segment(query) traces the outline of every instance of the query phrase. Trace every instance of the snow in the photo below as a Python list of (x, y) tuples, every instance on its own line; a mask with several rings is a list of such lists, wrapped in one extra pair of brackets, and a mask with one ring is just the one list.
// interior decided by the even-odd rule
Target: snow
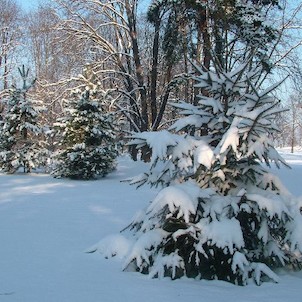
[(176, 268), (180, 268), (184, 269), (184, 263), (182, 258), (175, 252), (165, 256), (161, 255), (159, 256), (161, 257), (156, 258), (154, 265), (151, 270), (150, 275), (151, 277), (155, 277), (164, 278), (164, 267), (167, 267), (172, 268), (172, 278), (175, 278), (176, 274)]
[(265, 220), (263, 220), (261, 224), (261, 225), (260, 229), (258, 233), (258, 237), (260, 240), (261, 238), (263, 242), (266, 243), (268, 242), (268, 233), (269, 235), (267, 221)]
[(283, 200), (276, 198), (274, 198), (274, 202), (272, 203), (270, 198), (269, 200), (269, 195), (268, 193), (268, 198), (265, 196), (260, 195), (262, 194), (256, 194), (250, 193), (252, 194), (246, 194), (247, 199), (256, 202), (261, 210), (265, 209), (267, 211), (267, 215), (272, 219), (275, 215), (276, 216), (280, 219), (282, 218), (283, 214), (283, 213), (290, 214), (284, 204)]
[(254, 270), (255, 278), (257, 284), (260, 284), (260, 279), (262, 274), (264, 274), (276, 282), (279, 282), (280, 280), (280, 278), (273, 272), (272, 271), (269, 267), (262, 263), (252, 263), (252, 269)]
[(206, 168), (210, 169), (210, 168), (213, 163), (215, 159), (213, 150), (212, 150), (208, 144), (202, 141), (200, 141), (200, 143), (196, 150), (195, 150), (194, 154), (195, 170), (196, 170), (198, 165), (196, 164), (201, 164), (205, 166)]
[(178, 132), (179, 131), (189, 126), (195, 126), (196, 128), (200, 128), (205, 121), (200, 115), (191, 115), (187, 116), (177, 120), (170, 128), (171, 130), (173, 129)]
[(232, 267), (233, 272), (235, 273), (237, 269), (237, 266), (241, 271), (245, 271), (245, 267), (249, 265), (249, 263), (244, 254), (240, 253), (241, 252), (236, 251), (233, 258)]
[(165, 188), (161, 191), (159, 193), (156, 197), (153, 202), (149, 207), (147, 211), (152, 215), (154, 212), (154, 215), (159, 212), (167, 205), (170, 213), (178, 212), (177, 219), (183, 216), (186, 223), (189, 223), (189, 219), (190, 215), (195, 213), (196, 209), (197, 199), (195, 205), (192, 201), (192, 199), (181, 187), (185, 185), (177, 187), (178, 186), (170, 186)]
[[(128, 253), (130, 249), (130, 243), (129, 239), (126, 238), (120, 234), (117, 234), (113, 235), (109, 235), (101, 240), (98, 244), (94, 245), (86, 250), (87, 253), (92, 253), (98, 250), (105, 258), (109, 258), (116, 257), (120, 259), (124, 259)], [(97, 211), (103, 211), (104, 213), (109, 212), (108, 210), (100, 208), (101, 209), (97, 208)]]
[[(173, 281), (169, 279), (153, 279), (139, 273), (122, 272), (121, 259), (124, 255), (117, 253), (128, 248), (128, 242), (120, 235), (115, 235), (132, 221), (134, 215), (157, 195), (158, 190), (145, 188), (138, 189), (120, 181), (143, 172), (146, 165), (140, 162), (135, 163), (124, 157), (119, 159), (118, 169), (103, 179), (92, 181), (78, 181), (62, 179), (55, 179), (45, 174), (30, 174), (0, 175), (0, 300), (18, 302), (91, 302), (95, 301), (110, 302), (139, 302), (164, 301), (168, 302), (189, 301), (234, 302), (279, 302), (288, 301), (297, 302), (301, 301), (301, 290), (302, 272), (278, 272), (279, 283), (266, 282), (259, 287), (253, 284), (243, 287), (220, 281), (200, 281), (184, 278)], [(302, 153), (289, 154), (285, 152), (281, 155), (292, 165), (292, 169), (275, 170), (288, 189), (297, 196), (301, 195)], [(102, 245), (106, 252), (116, 251), (116, 258), (108, 260), (98, 253), (87, 253)], [(245, 267), (245, 261), (238, 255), (232, 267)], [(256, 267), (258, 275), (266, 271), (266, 267)], [(167, 264), (173, 265), (174, 258), (165, 259)], [(113, 237), (115, 245), (111, 245)], [(258, 236), (264, 236), (264, 231)]]
[(230, 127), (228, 131), (226, 132), (221, 140), (220, 144), (218, 149), (217, 147), (216, 154), (222, 154), (230, 147), (231, 147), (237, 156), (238, 157), (239, 157), (238, 150), (237, 150), (239, 143), (239, 132), (237, 127)]
[(232, 254), (234, 251), (234, 247), (239, 249), (244, 247), (244, 243), (243, 236), (240, 226), (240, 224), (238, 220), (234, 218), (231, 219), (221, 218), (221, 221), (215, 220), (209, 223), (204, 223), (204, 225), (202, 220), (198, 225), (203, 232), (205, 237), (202, 243), (209, 241), (209, 245), (215, 245), (219, 248), (227, 247)]
[(164, 238), (167, 236), (168, 232), (166, 232), (161, 229), (156, 229), (156, 228), (152, 230), (145, 233), (137, 240), (132, 248), (130, 253), (125, 260), (125, 264), (124, 269), (128, 268), (128, 263), (131, 263), (135, 259), (138, 267), (142, 267), (142, 263), (148, 263), (149, 265), (149, 260), (151, 253), (150, 251), (154, 243), (155, 244), (159, 244), (162, 240)]

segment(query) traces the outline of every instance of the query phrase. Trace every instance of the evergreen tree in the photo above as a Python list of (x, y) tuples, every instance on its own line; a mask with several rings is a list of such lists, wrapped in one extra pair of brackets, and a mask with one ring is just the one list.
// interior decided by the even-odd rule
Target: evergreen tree
[(224, 71), (218, 63), (212, 71), (199, 70), (196, 86), (207, 91), (207, 95), (200, 95), (197, 106), (185, 103), (174, 104), (184, 116), (173, 125), (170, 130), (176, 130), (178, 134), (168, 132), (135, 134), (133, 144), (141, 146), (147, 145), (152, 149), (151, 170), (133, 180), (133, 183), (161, 184), (165, 186), (144, 212), (131, 223), (130, 228), (134, 234), (136, 240), (126, 260), (126, 267), (135, 267), (138, 271), (149, 274), (153, 277), (169, 276), (175, 278), (183, 276), (224, 280), (245, 286), (253, 278), (258, 285), (267, 277), (277, 282), (279, 277), (273, 272), (274, 268), (290, 265), (296, 267), (301, 267), (302, 240), (299, 234), (302, 230), (302, 217), (298, 205), (276, 177), (269, 172), (269, 166), (273, 162), (277, 165), (286, 164), (275, 149), (269, 137), (279, 129), (273, 123), (275, 115), (280, 112), (277, 101), (269, 95), (277, 85), (262, 91), (256, 84), (263, 71), (259, 68), (251, 68), (252, 55), (246, 62), (230, 72)]
[(206, 68), (209, 68), (210, 64), (213, 59), (212, 52), (215, 51), (215, 57), (224, 68), (229, 69), (237, 59), (239, 55), (248, 50), (254, 50), (257, 58), (264, 66), (268, 70), (272, 67), (268, 57), (269, 53), (269, 49), (278, 36), (278, 32), (267, 20), (268, 15), (273, 11), (280, 8), (278, 1), (272, 0), (263, 1), (249, 0), (217, 0), (213, 1), (206, 0), (202, 1), (182, 0), (153, 0), (149, 6), (147, 16), (149, 21), (154, 24), (160, 20), (160, 16), (164, 14), (168, 15), (163, 37), (163, 49), (165, 57), (165, 63), (169, 64), (173, 64), (177, 62), (181, 59), (183, 54), (187, 55), (193, 60), (199, 62), (203, 61)]
[(23, 172), (29, 172), (33, 169), (38, 167), (44, 164), (44, 158), (45, 150), (43, 147), (41, 142), (42, 128), (39, 124), (39, 115), (43, 109), (39, 103), (28, 98), (28, 91), (33, 87), (35, 80), (28, 84), (27, 85), (29, 70), (24, 67), (18, 69), (23, 83), (21, 89), (14, 86), (9, 90), (10, 96), (5, 102), (5, 111), (0, 126), (0, 167), (3, 172), (12, 173), (16, 172), (19, 168), (23, 168)]
[(75, 92), (65, 111), (65, 116), (55, 123), (61, 137), (61, 141), (58, 152), (55, 156), (56, 164), (52, 174), (56, 177), (67, 177), (75, 179), (92, 179), (98, 176), (104, 176), (115, 168), (115, 159), (117, 155), (114, 126), (113, 114), (104, 112), (101, 104), (106, 96), (94, 90), (87, 88), (83, 93)]

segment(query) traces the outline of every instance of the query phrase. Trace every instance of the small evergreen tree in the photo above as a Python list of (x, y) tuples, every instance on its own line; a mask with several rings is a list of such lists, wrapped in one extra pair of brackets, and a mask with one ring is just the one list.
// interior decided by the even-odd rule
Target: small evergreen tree
[(42, 145), (41, 138), (42, 132), (42, 128), (39, 124), (39, 115), (43, 109), (37, 101), (34, 101), (28, 98), (28, 91), (33, 87), (35, 80), (28, 84), (27, 85), (29, 70), (24, 67), (18, 69), (23, 83), (21, 89), (14, 86), (9, 90), (10, 96), (5, 102), (5, 111), (0, 126), (0, 167), (3, 172), (12, 173), (16, 172), (19, 168), (23, 168), (24, 172), (29, 172), (33, 169), (38, 167), (44, 164), (44, 158), (45, 150)]
[(54, 158), (56, 162), (55, 167), (52, 173), (54, 177), (67, 177), (75, 179), (92, 179), (98, 176), (104, 176), (115, 168), (115, 159), (117, 155), (114, 126), (113, 115), (110, 113), (103, 112), (101, 104), (106, 96), (94, 90), (87, 88), (83, 93), (75, 92), (65, 111), (65, 116), (59, 120), (56, 124), (61, 140), (58, 151)]
[(296, 267), (301, 267), (302, 238), (299, 234), (302, 230), (302, 217), (298, 205), (276, 177), (271, 174), (265, 164), (269, 167), (272, 162), (287, 165), (275, 149), (270, 139), (271, 135), (278, 130), (273, 122), (275, 115), (280, 112), (277, 101), (269, 95), (277, 85), (261, 90), (255, 84), (262, 73), (261, 69), (251, 68), (251, 58), (234, 70), (227, 72), (218, 65), (215, 70), (207, 71), (199, 68), (200, 76), (196, 77), (197, 86), (208, 93), (200, 96), (197, 106), (185, 103), (174, 104), (184, 116), (173, 125), (170, 130), (176, 130), (179, 134), (168, 132), (135, 134), (133, 144), (141, 146), (148, 145), (152, 150), (151, 167), (150, 171), (134, 179), (132, 183), (158, 185), (165, 186), (144, 212), (131, 223), (130, 227), (136, 239), (126, 261), (125, 267), (133, 267), (140, 272), (149, 274), (153, 277), (169, 276), (175, 278), (183, 276), (224, 280), (243, 285), (253, 278), (258, 285), (266, 277), (278, 282), (278, 276), (273, 272), (274, 268), (290, 265)]

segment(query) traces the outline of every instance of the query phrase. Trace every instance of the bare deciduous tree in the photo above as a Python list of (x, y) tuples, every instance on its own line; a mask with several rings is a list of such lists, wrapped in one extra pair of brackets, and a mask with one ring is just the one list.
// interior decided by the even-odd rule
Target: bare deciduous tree
[[(115, 105), (122, 112), (129, 122), (129, 130), (138, 132), (152, 130), (157, 130), (160, 126), (164, 116), (164, 112), (172, 90), (178, 79), (173, 77), (184, 68), (172, 69), (174, 62), (167, 63), (162, 49), (163, 30), (167, 23), (168, 9), (163, 6), (151, 17), (152, 25), (146, 23), (146, 18), (140, 17), (137, 0), (110, 1), (98, 1), (94, 0), (80, 1), (57, 0), (60, 7), (60, 16), (64, 16), (64, 20), (61, 25), (61, 30), (66, 32), (84, 48), (87, 49), (86, 60), (103, 85), (115, 92), (117, 101)], [(147, 39), (145, 29), (149, 32), (149, 36)], [(132, 149), (134, 158), (136, 152)]]
[(0, 71), (1, 89), (8, 89), (8, 82), (9, 74), (13, 68), (16, 68), (16, 56), (18, 48), (21, 44), (21, 39), (22, 33), (21, 26), (22, 12), (20, 8), (17, 4), (15, 0), (0, 0), (0, 60)]

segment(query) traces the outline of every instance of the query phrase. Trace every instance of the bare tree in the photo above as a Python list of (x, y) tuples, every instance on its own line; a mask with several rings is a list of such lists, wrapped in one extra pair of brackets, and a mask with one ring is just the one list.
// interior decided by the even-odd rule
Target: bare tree
[[(152, 130), (156, 130), (160, 127), (164, 117), (164, 113), (173, 88), (179, 79), (174, 76), (184, 68), (172, 69), (174, 62), (166, 63), (164, 54), (162, 49), (163, 29), (167, 24), (168, 9), (162, 5), (159, 11), (150, 18), (151, 23), (148, 24), (146, 18), (141, 17), (138, 11), (138, 0), (106, 1), (89, 0), (84, 2), (79, 1), (57, 0), (60, 10), (59, 15), (65, 17), (60, 29), (65, 32), (87, 50), (86, 61), (101, 83), (116, 94), (116, 106), (124, 115), (129, 123), (129, 130), (137, 132)], [(150, 34), (146, 38), (146, 31)], [(135, 157), (135, 150), (133, 150), (133, 157)]]
[[(35, 88), (31, 93), (38, 99), (42, 100), (47, 109), (42, 116), (44, 123), (51, 127), (62, 111), (62, 103), (66, 94), (66, 87), (70, 86), (69, 81), (64, 81), (81, 72), (84, 64), (82, 57), (84, 50), (70, 37), (66, 36), (64, 31), (57, 30), (61, 19), (56, 15), (54, 7), (49, 3), (42, 6), (39, 6), (37, 10), (28, 13), (25, 18), (26, 25), (26, 43), (28, 52), (31, 59), (37, 80)], [(49, 139), (50, 149), (53, 149), (53, 140)]]
[(279, 137), (276, 138), (277, 142), (282, 146), (290, 146), (291, 153), (294, 153), (295, 146), (302, 146), (302, 96), (300, 93), (296, 93), (289, 96), (285, 104), (282, 106), (288, 110), (282, 114), (278, 120), (278, 125), (281, 131)]
[[(241, 7), (236, 1), (177, 1), (152, 1), (146, 16), (141, 16), (138, 8), (140, 0), (101, 1), (97, 0), (57, 0), (57, 14), (61, 21), (59, 28), (63, 38), (72, 40), (82, 51), (82, 62), (88, 66), (98, 82), (115, 94), (115, 106), (125, 117), (129, 124), (128, 130), (138, 132), (160, 129), (165, 122), (166, 108), (169, 100), (183, 98), (191, 102), (196, 102), (196, 95), (205, 91), (193, 87), (193, 82), (187, 81), (185, 76), (194, 71), (189, 62), (190, 60), (202, 65), (208, 70), (214, 62), (229, 70), (245, 58), (247, 53), (254, 52), (253, 64), (257, 64), (268, 69), (260, 80), (263, 84), (268, 78), (272, 78), (272, 65), (284, 69), (284, 65), (290, 66), (290, 54), (300, 46), (302, 38), (290, 44), (286, 38), (295, 27), (301, 7), (301, 4), (289, 11), (285, 0), (278, 1), (243, 1)], [(274, 26), (269, 26), (267, 20), (274, 20)], [(251, 16), (251, 19), (245, 17), (246, 9)], [(72, 73), (71, 78), (75, 78), (76, 74)], [(135, 159), (135, 150), (131, 152)]]
[(8, 89), (9, 74), (16, 66), (16, 57), (17, 51), (21, 44), (21, 40), (22, 34), (21, 27), (22, 13), (21, 9), (17, 4), (15, 0), (0, 0), (0, 60), (0, 71), (1, 89)]

